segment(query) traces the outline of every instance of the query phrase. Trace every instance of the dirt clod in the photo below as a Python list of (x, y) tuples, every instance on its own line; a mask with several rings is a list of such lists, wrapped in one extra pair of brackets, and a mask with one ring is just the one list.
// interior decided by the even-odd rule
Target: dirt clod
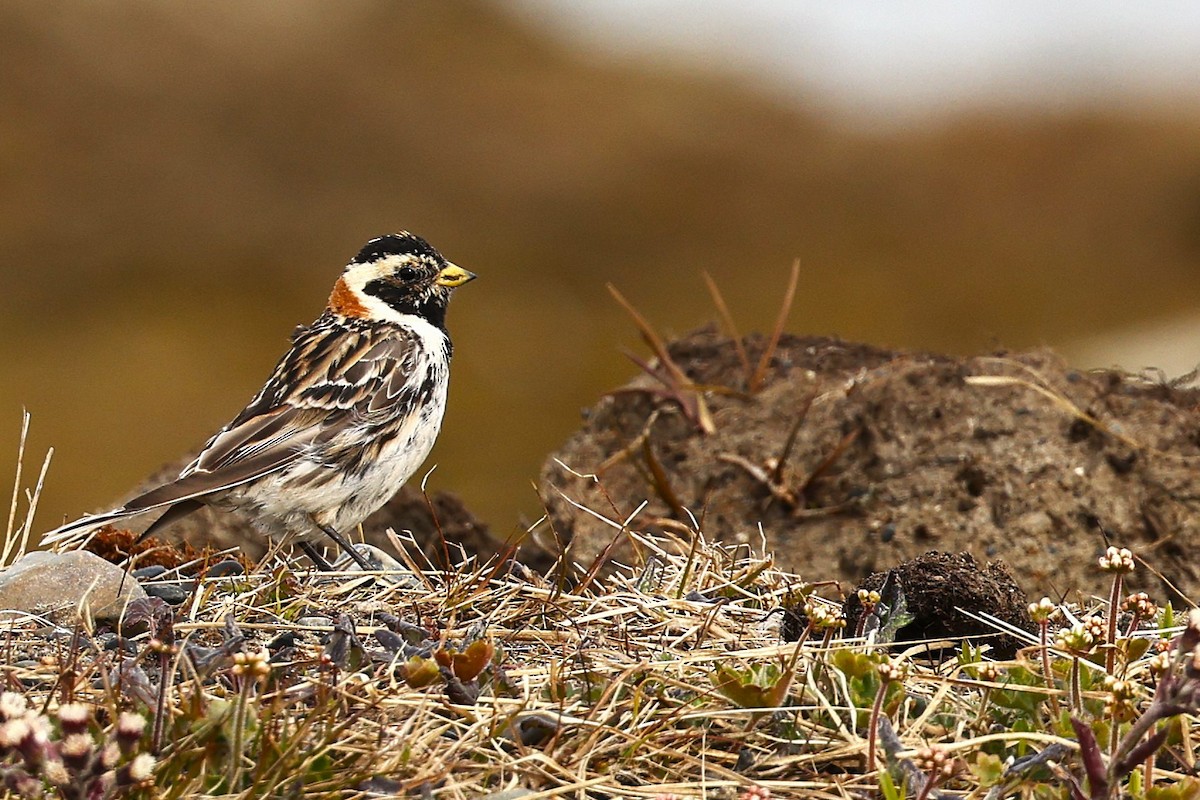
[(856, 591), (863, 589), (879, 591), (891, 573), (903, 594), (907, 611), (914, 619), (899, 630), (894, 641), (899, 642), (971, 638), (973, 646), (992, 645), (991, 657), (1010, 659), (1022, 643), (1012, 637), (995, 635), (995, 626), (967, 614), (987, 614), (1023, 630), (1033, 630), (1027, 609), (1027, 599), (1004, 564), (994, 562), (981, 566), (970, 554), (930, 551), (914, 559), (901, 563), (888, 572), (874, 573), (851, 593), (843, 608), (848, 630), (854, 631), (863, 608)]

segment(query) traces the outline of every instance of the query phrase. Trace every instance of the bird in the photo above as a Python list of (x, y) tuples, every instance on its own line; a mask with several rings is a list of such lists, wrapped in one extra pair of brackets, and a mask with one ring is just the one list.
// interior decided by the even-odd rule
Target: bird
[(365, 570), (372, 567), (344, 535), (387, 502), (425, 461), (440, 430), (447, 399), (452, 343), (446, 328), (447, 308), (452, 292), (477, 276), (449, 261), (420, 236), (404, 231), (371, 239), (348, 263), (334, 285), (325, 310), (311, 325), (298, 327), (266, 383), (235, 418), (217, 432), (175, 479), (150, 490), (108, 512), (86, 516), (44, 534), (41, 545), (78, 545), (101, 526), (153, 512), (161, 512), (142, 539), (206, 505), (247, 515), (255, 529), (272, 542), (296, 542), (320, 570), (333, 569), (316, 545), (327, 537)]

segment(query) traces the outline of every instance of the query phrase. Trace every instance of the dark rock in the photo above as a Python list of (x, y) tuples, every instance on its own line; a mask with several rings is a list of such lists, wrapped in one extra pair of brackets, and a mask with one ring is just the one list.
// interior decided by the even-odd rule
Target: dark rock
[(226, 559), (215, 564), (208, 568), (204, 575), (207, 578), (218, 578), (238, 576), (245, 574), (245, 567), (238, 561), (234, 559)]
[(299, 640), (300, 634), (294, 631), (286, 631), (279, 634), (266, 644), (268, 651), (274, 652), (281, 649), (295, 646)]
[(147, 583), (144, 587), (146, 593), (150, 596), (159, 598), (171, 605), (179, 605), (186, 601), (195, 590), (197, 584), (193, 581), (178, 581), (176, 582), (157, 582)]
[(42, 669), (41, 662), (35, 659), (18, 659), (11, 665), (18, 671), (20, 684), (27, 687), (38, 687), (53, 682), (53, 678)]
[(133, 656), (137, 654), (138, 649), (136, 643), (125, 637), (110, 632), (101, 635), (97, 638), (97, 642), (104, 651), (114, 651), (119, 650), (126, 655)]
[(386, 649), (393, 652), (398, 652), (408, 644), (403, 637), (385, 628), (375, 630), (374, 635), (377, 641)]

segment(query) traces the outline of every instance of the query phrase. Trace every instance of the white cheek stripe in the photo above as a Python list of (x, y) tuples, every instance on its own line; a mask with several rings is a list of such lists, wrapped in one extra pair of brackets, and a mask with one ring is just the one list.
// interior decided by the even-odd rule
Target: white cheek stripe
[(367, 317), (374, 320), (386, 321), (401, 324), (409, 324), (409, 321), (418, 319), (417, 317), (399, 312), (378, 298), (359, 291), (354, 291), (357, 300), (367, 312)]
[[(429, 341), (429, 336), (425, 330), (437, 331), (438, 329), (416, 316), (399, 312), (379, 298), (365, 292), (365, 287), (370, 281), (393, 275), (402, 259), (392, 256), (367, 263), (350, 265), (343, 274), (342, 279), (360, 305), (365, 309), (369, 318), (412, 327), (423, 340)], [(440, 338), (445, 338), (439, 330)]]
[(394, 257), (388, 257), (371, 262), (349, 265), (342, 276), (347, 283), (356, 293), (360, 293), (365, 285), (371, 281), (392, 274), (398, 265), (399, 258)]

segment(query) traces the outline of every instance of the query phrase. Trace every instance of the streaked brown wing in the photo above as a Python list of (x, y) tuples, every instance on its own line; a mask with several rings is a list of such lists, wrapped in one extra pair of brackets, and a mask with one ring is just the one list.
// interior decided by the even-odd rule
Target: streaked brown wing
[(303, 333), (275, 369), (266, 385), (238, 417), (210, 440), (178, 479), (126, 503), (126, 511), (145, 510), (225, 490), (285, 468), (306, 455), (310, 448), (332, 438), (351, 425), (365, 422), (375, 415), (386, 412), (400, 398), (396, 386), (404, 384), (413, 367), (416, 342), (392, 326), (376, 326), (350, 332), (340, 327), (331, 328), (318, 323)]
[[(198, 497), (237, 486), (287, 467), (302, 455), (307, 444), (311, 444), (319, 430), (319, 414), (310, 409), (299, 413), (295, 409), (281, 408), (217, 435), (202, 452), (197, 460), (177, 479), (131, 500), (123, 508), (127, 511), (146, 510)], [(205, 455), (215, 452), (211, 446), (234, 444), (222, 438), (235, 436), (241, 440), (241, 447), (220, 451), (229, 456), (220, 463), (205, 462)], [(277, 433), (260, 440), (246, 438), (258, 432), (266, 433), (277, 428)]]

